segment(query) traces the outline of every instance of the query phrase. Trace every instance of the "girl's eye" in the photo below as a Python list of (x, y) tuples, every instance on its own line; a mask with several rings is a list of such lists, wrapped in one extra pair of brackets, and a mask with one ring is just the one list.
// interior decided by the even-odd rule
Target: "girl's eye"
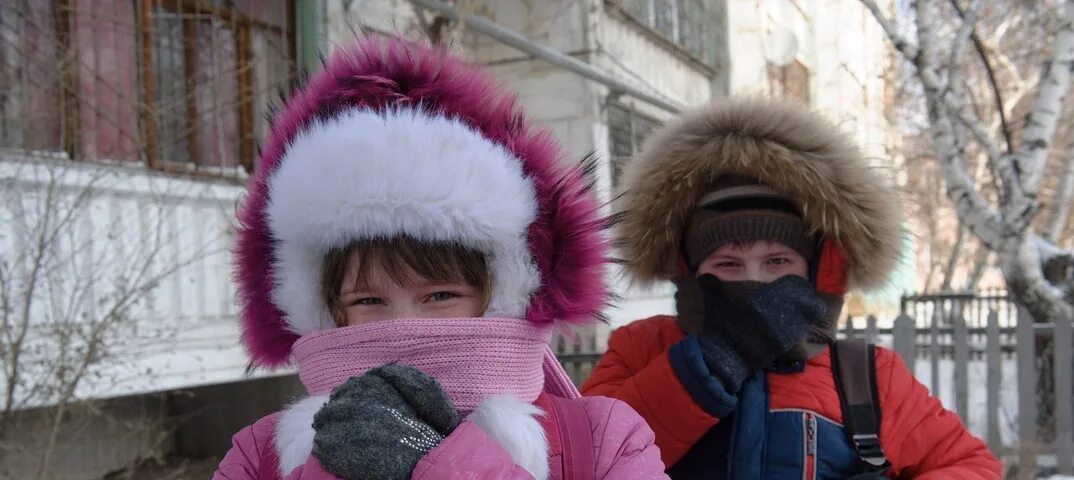
[(769, 258), (769, 263), (773, 265), (784, 265), (792, 263), (790, 262), (792, 261), (788, 258), (784, 257), (778, 257), (770, 259)]
[(446, 301), (457, 297), (459, 295), (449, 292), (437, 292), (430, 295), (429, 299), (435, 302)]
[(722, 269), (735, 268), (739, 265), (735, 262), (720, 262), (716, 264), (716, 267)]
[(361, 298), (355, 301), (353, 305), (381, 305), (385, 303), (382, 299), (374, 297), (367, 297), (365, 298)]

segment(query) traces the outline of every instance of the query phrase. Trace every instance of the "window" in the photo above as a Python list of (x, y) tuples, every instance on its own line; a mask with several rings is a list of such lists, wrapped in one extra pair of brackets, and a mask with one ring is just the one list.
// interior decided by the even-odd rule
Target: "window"
[(606, 110), (609, 135), (609, 144), (612, 181), (613, 189), (618, 187), (622, 169), (626, 162), (639, 152), (641, 145), (651, 132), (659, 126), (659, 122), (639, 114), (631, 109), (619, 104), (609, 104)]
[[(141, 8), (143, 41), (152, 48), (143, 63), (144, 97), (148, 100), (143, 120), (148, 149), (155, 166), (167, 169), (175, 168), (227, 172), (242, 166), (248, 171), (252, 170), (257, 141), (266, 131), (262, 123), (263, 109), (276, 89), (287, 81), (294, 69), (293, 35), (289, 27), (293, 9), (287, 3), (272, 1), (220, 2), (143, 0)], [(244, 5), (245, 11), (239, 11), (235, 5)]]
[(621, 0), (615, 4), (635, 21), (685, 50), (702, 62), (711, 65), (715, 64), (715, 30), (718, 24), (712, 9), (708, 8), (704, 0)]
[(773, 96), (779, 96), (796, 100), (808, 105), (810, 101), (810, 73), (807, 67), (799, 61), (795, 60), (794, 62), (781, 67), (768, 65), (768, 76), (770, 92)]
[[(257, 0), (99, 0), (86, 5), (68, 0), (51, 1), (13, 0), (0, 6), (0, 147), (65, 151), (72, 159), (104, 162), (139, 163), (163, 170), (227, 175), (252, 170), (257, 143), (267, 132), (266, 109), (280, 87), (287, 85), (295, 73), (294, 1)], [(29, 141), (27, 131), (42, 138)], [(23, 120), (28, 114), (41, 120)]]
[(69, 59), (59, 40), (61, 33), (56, 30), (58, 9), (54, 3), (29, 0), (0, 1), (0, 146), (31, 150), (63, 150), (63, 101), (61, 71)]

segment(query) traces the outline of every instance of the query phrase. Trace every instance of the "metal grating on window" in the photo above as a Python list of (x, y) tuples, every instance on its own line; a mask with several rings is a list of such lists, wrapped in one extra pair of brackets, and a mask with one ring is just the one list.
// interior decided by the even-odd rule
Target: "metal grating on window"
[(680, 44), (676, 29), (676, 13), (678, 5), (678, 0), (652, 0), (653, 4), (654, 20), (651, 26), (666, 38)]
[(651, 24), (651, 9), (652, 5), (650, 0), (624, 0), (622, 3), (622, 8), (628, 13), (636, 19), (646, 24)]
[(187, 90), (185, 70), (183, 19), (181, 14), (160, 10), (150, 13), (154, 32), (152, 39), (154, 79), (154, 118), (157, 129), (157, 137), (158, 145), (157, 158), (160, 162), (184, 164), (190, 161), (187, 127), (188, 113), (186, 97)]
[(622, 10), (638, 22), (678, 45), (708, 65), (715, 62), (713, 45), (715, 41), (714, 33), (715, 19), (710, 18), (711, 11), (704, 0), (625, 0), (620, 4)]
[(617, 186), (623, 167), (633, 156), (639, 152), (642, 144), (651, 132), (659, 126), (659, 122), (638, 114), (622, 105), (616, 104), (609, 104), (606, 111), (609, 135), (609, 146), (612, 181), (613, 187)]
[(0, 2), (0, 148), (64, 152), (72, 159), (109, 163), (142, 164), (163, 170), (214, 175), (238, 175), (253, 168), (257, 143), (267, 132), (265, 109), (296, 74), (295, 0), (112, 0), (97, 2), (10, 0)]
[(608, 107), (609, 146), (611, 155), (615, 157), (628, 157), (633, 154), (632, 128), (631, 123), (630, 112), (626, 109), (617, 105), (613, 105)]

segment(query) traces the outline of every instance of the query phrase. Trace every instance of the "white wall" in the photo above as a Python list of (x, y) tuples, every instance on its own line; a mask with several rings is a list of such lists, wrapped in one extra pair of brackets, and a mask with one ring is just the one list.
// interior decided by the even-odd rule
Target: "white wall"
[(731, 90), (733, 95), (770, 95), (768, 82), (766, 53), (771, 49), (770, 36), (780, 30), (793, 32), (798, 41), (797, 59), (810, 70), (810, 106), (826, 115), (852, 135), (870, 157), (885, 157), (897, 143), (896, 125), (884, 117), (890, 106), (885, 103), (890, 85), (884, 76), (889, 70), (890, 58), (886, 37), (866, 9), (856, 0), (729, 0), (730, 51), (732, 60)]

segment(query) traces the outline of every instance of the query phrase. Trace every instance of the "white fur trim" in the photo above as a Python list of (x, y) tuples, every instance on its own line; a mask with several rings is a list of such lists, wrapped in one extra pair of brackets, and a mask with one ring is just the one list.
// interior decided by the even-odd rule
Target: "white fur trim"
[(381, 113), (364, 110), (348, 110), (333, 119), (316, 123), (297, 136), (269, 181), (268, 218), (273, 237), (277, 240), (276, 281), (272, 299), (286, 315), (290, 329), (301, 335), (335, 326), (318, 292), (322, 257), (329, 250), (355, 240), (404, 234), (420, 240), (453, 241), (487, 254), (493, 288), (487, 315), (522, 318), (540, 279), (527, 242), (528, 227), (536, 218), (537, 204), (533, 185), (516, 157), (460, 121), (403, 109)]
[[(505, 394), (488, 397), (466, 418), (480, 427), (510, 454), (514, 463), (526, 470), (537, 480), (547, 480), (550, 475), (548, 452), (549, 448), (544, 430), (536, 417), (546, 414), (539, 408), (512, 395)], [(329, 395), (308, 397), (289, 406), (279, 417), (273, 441), (279, 460), (281, 478), (307, 461), (312, 451), (314, 437), (313, 420), (315, 414), (328, 401)]]
[(467, 418), (482, 428), (485, 432), (510, 453), (515, 464), (526, 470), (537, 480), (545, 480), (549, 478), (550, 472), (548, 452), (549, 446), (543, 429), (536, 417), (546, 414), (539, 408), (512, 395), (505, 394), (492, 396), (483, 401)]
[(308, 397), (293, 404), (281, 413), (278, 419), (273, 440), (279, 460), (280, 476), (284, 477), (296, 468), (304, 464), (311, 454), (314, 440), (313, 417), (329, 399), (329, 395), (321, 395)]

